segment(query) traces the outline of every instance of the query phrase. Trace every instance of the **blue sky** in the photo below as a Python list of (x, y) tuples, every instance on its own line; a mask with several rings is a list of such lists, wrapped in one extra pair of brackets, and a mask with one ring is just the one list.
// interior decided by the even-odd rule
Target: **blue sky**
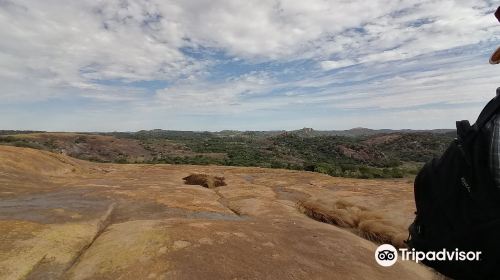
[(355, 127), (432, 129), (452, 127), (457, 119), (474, 119), (500, 84), (500, 67), (488, 65), (488, 57), (500, 44), (500, 25), (492, 15), (496, 7), (493, 1), (444, 0), (436, 1), (396, 0), (354, 1), (293, 0), (279, 1), (188, 0), (182, 1), (127, 1), (0, 0), (0, 129), (30, 129), (56, 131), (131, 131), (156, 128), (182, 130), (288, 130), (309, 127), (317, 129), (347, 129)]

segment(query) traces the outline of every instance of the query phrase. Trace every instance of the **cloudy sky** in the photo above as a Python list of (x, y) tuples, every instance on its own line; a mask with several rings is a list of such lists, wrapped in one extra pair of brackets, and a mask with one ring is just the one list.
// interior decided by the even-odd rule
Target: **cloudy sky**
[(85, 0), (75, 1), (53, 0), (0, 0), (0, 129), (30, 129), (60, 131), (129, 131), (158, 128), (182, 130), (220, 130), (224, 129), (257, 130), (312, 128), (319, 129), (346, 129), (354, 127), (385, 128), (451, 128), (458, 119), (474, 119), (500, 83), (500, 66), (488, 65), (488, 57), (500, 43), (500, 25), (492, 15), (498, 4), (494, 1), (468, 0), (362, 0), (244, 0), (148, 0)]

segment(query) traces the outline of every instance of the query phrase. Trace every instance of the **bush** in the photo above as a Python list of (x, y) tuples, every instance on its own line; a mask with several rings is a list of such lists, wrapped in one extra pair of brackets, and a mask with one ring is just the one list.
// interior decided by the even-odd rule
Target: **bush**
[(45, 150), (45, 147), (37, 143), (21, 141), (15, 141), (10, 144), (16, 147), (21, 147), (30, 148), (34, 149)]
[(121, 157), (116, 159), (115, 158), (114, 163), (122, 164), (124, 164), (128, 163), (127, 159), (123, 157)]
[(17, 141), (18, 139), (12, 136), (3, 136), (1, 137), (0, 138), (0, 142), (9, 143)]
[(322, 173), (325, 174), (329, 174), (331, 173), (331, 169), (329, 165), (319, 163), (321, 164), (317, 164), (319, 165), (314, 166), (314, 172)]

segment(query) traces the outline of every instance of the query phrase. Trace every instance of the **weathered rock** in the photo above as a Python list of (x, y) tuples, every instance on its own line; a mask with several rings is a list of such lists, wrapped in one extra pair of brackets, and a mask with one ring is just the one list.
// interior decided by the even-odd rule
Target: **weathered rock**
[[(362, 237), (378, 225), (391, 226), (390, 236), (395, 237), (404, 233), (413, 213), (413, 195), (410, 183), (404, 180), (357, 180), (331, 177), (314, 173), (271, 169), (210, 166), (148, 165), (119, 165), (90, 163), (51, 153), (22, 148), (0, 147), (0, 279), (273, 279), (429, 279), (437, 275), (425, 267), (411, 262), (399, 262), (389, 268), (378, 266), (373, 258), (377, 244)], [(223, 176), (227, 185), (212, 189), (184, 184), (182, 178), (195, 173)], [(341, 227), (317, 221), (302, 213), (304, 205), (331, 215), (342, 213), (351, 215)], [(365, 210), (381, 219), (363, 226), (360, 216)]]

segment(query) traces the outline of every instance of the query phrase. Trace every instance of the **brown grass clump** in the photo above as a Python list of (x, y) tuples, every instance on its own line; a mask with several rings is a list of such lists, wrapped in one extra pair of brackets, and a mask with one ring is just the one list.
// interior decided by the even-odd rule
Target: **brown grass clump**
[(226, 185), (224, 177), (215, 176), (204, 174), (192, 174), (182, 179), (185, 181), (185, 184), (192, 185), (198, 185), (203, 186), (203, 187), (212, 189), (220, 186), (224, 186)]
[(389, 220), (385, 218), (380, 214), (363, 207), (357, 206), (349, 202), (342, 200), (338, 200), (333, 202), (326, 202), (319, 200), (311, 200), (309, 201), (300, 201), (297, 205), (299, 210), (311, 218), (318, 221), (331, 224), (350, 229), (359, 236), (378, 243), (386, 243), (391, 244), (399, 248), (406, 247), (404, 242), (406, 235), (406, 230), (397, 226)]
[(299, 208), (303, 213), (312, 218), (318, 221), (331, 224), (337, 225), (341, 227), (355, 227), (356, 223), (355, 217), (345, 209), (333, 208), (327, 209), (319, 205), (311, 203), (305, 202), (299, 202)]

